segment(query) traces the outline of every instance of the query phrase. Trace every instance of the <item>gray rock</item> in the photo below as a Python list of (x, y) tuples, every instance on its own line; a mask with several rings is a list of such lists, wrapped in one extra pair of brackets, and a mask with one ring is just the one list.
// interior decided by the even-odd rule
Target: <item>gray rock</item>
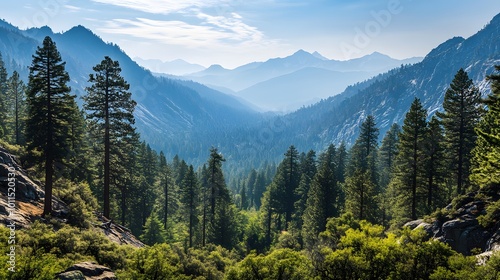
[(67, 271), (69, 272), (64, 272), (57, 275), (57, 279), (62, 280), (84, 280), (86, 279), (82, 272), (80, 271)]
[(78, 271), (82, 273), (86, 277), (85, 279), (113, 280), (117, 279), (113, 271), (109, 268), (95, 263), (89, 262), (84, 262), (73, 265), (64, 272), (69, 272)]

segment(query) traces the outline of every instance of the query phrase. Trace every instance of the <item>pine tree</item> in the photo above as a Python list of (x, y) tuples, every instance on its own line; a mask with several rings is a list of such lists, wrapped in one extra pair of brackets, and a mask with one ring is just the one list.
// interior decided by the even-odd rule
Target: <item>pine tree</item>
[(7, 76), (8, 76), (4, 61), (3, 61), (1, 53), (0, 54), (0, 137), (4, 137), (7, 133), (7, 122), (6, 124), (7, 116), (6, 114), (7, 110)]
[(144, 227), (143, 234), (139, 237), (144, 243), (151, 246), (155, 244), (164, 243), (167, 234), (165, 230), (162, 225), (157, 213), (153, 211), (147, 219)]
[(94, 67), (95, 74), (90, 74), (89, 81), (92, 85), (86, 89), (88, 94), (83, 97), (85, 103), (84, 108), (88, 113), (87, 118), (92, 122), (92, 128), (100, 133), (103, 148), (104, 164), (104, 176), (103, 215), (110, 218), (110, 195), (111, 175), (110, 171), (111, 161), (111, 150), (118, 140), (135, 135), (133, 110), (136, 104), (131, 98), (131, 93), (128, 91), (129, 85), (120, 74), (121, 70), (119, 63), (106, 56), (102, 62)]
[(369, 170), (373, 178), (372, 182), (376, 184), (378, 180), (376, 179), (377, 175), (375, 163), (376, 157), (375, 151), (377, 150), (378, 146), (378, 137), (379, 131), (375, 124), (375, 120), (373, 116), (369, 115), (366, 119), (361, 126), (360, 133), (356, 141), (351, 150), (351, 158), (349, 162), (348, 175), (353, 174), (357, 169), (364, 173)]
[(390, 189), (389, 193), (393, 196), (393, 216), (397, 218), (396, 222), (399, 222), (410, 219), (416, 219), (419, 214), (422, 214), (421, 207), (420, 195), (425, 189), (426, 184), (425, 179), (425, 175), (426, 157), (424, 151), (424, 147), (427, 134), (427, 111), (423, 108), (419, 99), (415, 98), (408, 112), (405, 117), (401, 132), (399, 136), (398, 153), (395, 160), (395, 167), (393, 177), (390, 184)]
[(240, 207), (242, 210), (247, 210), (249, 205), (247, 195), (247, 188), (245, 183), (243, 183), (240, 192), (240, 198), (241, 202)]
[(296, 190), (300, 182), (299, 154), (295, 147), (292, 145), (285, 154), (285, 157), (278, 167), (277, 174), (273, 180), (273, 182), (276, 187), (276, 192), (275, 196), (279, 205), (277, 205), (278, 214), (284, 215), (284, 225), (282, 229), (287, 230), (294, 211), (294, 204), (296, 200)]
[(301, 176), (300, 179), (299, 184), (295, 192), (297, 199), (294, 204), (295, 211), (292, 216), (294, 225), (299, 231), (302, 227), (302, 223), (304, 211), (305, 211), (310, 187), (312, 181), (317, 171), (316, 162), (316, 155), (315, 151), (311, 150), (306, 154), (302, 153), (301, 158), (299, 163)]
[(354, 214), (357, 219), (366, 219), (372, 222), (376, 221), (378, 214), (377, 198), (379, 193), (378, 184), (378, 172), (376, 166), (378, 142), (378, 129), (375, 123), (374, 117), (370, 115), (366, 119), (361, 126), (360, 134), (357, 139), (350, 152), (351, 156), (349, 162), (347, 170), (347, 177), (345, 181), (346, 209)]
[(444, 139), (443, 130), (438, 119), (434, 115), (428, 125), (429, 127), (424, 146), (424, 150), (426, 158), (426, 163), (425, 170), (426, 168), (427, 190), (426, 194), (427, 200), (427, 209), (426, 214), (430, 214), (438, 208), (444, 206), (443, 204), (446, 203), (445, 192), (444, 187), (447, 170), (445, 162)]
[(320, 155), (319, 171), (314, 176), (307, 197), (307, 202), (303, 217), (302, 237), (303, 237), (306, 248), (311, 248), (315, 243), (319, 233), (326, 229), (327, 218), (338, 216), (339, 214), (338, 196), (340, 192), (337, 179), (335, 176), (336, 172), (336, 151), (334, 146), (330, 145), (326, 151), (326, 152)]
[(229, 201), (229, 194), (227, 189), (222, 171), (222, 164), (225, 160), (223, 156), (219, 153), (217, 148), (212, 147), (210, 151), (210, 156), (207, 164), (208, 170), (208, 179), (207, 179), (209, 187), (210, 215), (211, 223), (215, 216), (215, 209), (219, 197), (226, 201)]
[(6, 100), (5, 104), (7, 104), (9, 108), (5, 108), (7, 113), (7, 119), (10, 120), (10, 128), (9, 130), (12, 135), (13, 143), (20, 145), (24, 144), (24, 132), (26, 117), (27, 110), (26, 97), (26, 87), (23, 81), (21, 80), (17, 71), (14, 71), (12, 75), (7, 82), (7, 91)]
[(478, 89), (474, 85), (472, 81), (464, 70), (460, 69), (455, 76), (450, 86), (446, 92), (443, 104), (444, 113), (438, 112), (437, 115), (439, 117), (444, 128), (446, 145), (446, 155), (448, 155), (449, 165), (453, 171), (457, 194), (462, 194), (465, 190), (465, 186), (469, 184), (470, 154), (475, 145), (476, 137), (474, 129), (479, 120), (481, 114), (480, 103), (481, 95)]
[(56, 163), (64, 163), (64, 159), (67, 155), (71, 140), (69, 128), (76, 109), (75, 96), (69, 95), (70, 89), (66, 84), (70, 79), (68, 74), (65, 70), (65, 62), (63, 62), (54, 42), (47, 36), (43, 41), (42, 47), (38, 47), (34, 56), (30, 70), (27, 97), (28, 104), (27, 135), (28, 150), (40, 155), (45, 161), (45, 196), (43, 216), (51, 215), (52, 206), (52, 188)]
[(354, 173), (346, 178), (345, 184), (346, 200), (345, 207), (347, 211), (353, 214), (356, 219), (361, 220), (367, 220), (371, 222), (377, 221), (379, 213), (377, 198), (379, 194), (375, 185), (372, 181), (370, 172), (368, 171), (363, 172), (361, 169), (357, 169)]
[(188, 231), (189, 237), (188, 246), (190, 249), (193, 245), (193, 239), (195, 235), (195, 230), (197, 226), (198, 222), (198, 218), (199, 184), (197, 178), (192, 165), (190, 165), (187, 173), (185, 178), (183, 179), (181, 191), (181, 202), (183, 203), (184, 211), (188, 226)]
[(345, 175), (348, 156), (346, 145), (344, 141), (342, 141), (340, 145), (337, 149), (336, 156), (336, 173), (335, 175), (338, 181), (338, 182), (343, 183), (345, 182)]
[(165, 230), (167, 227), (168, 219), (172, 211), (172, 195), (174, 188), (174, 179), (172, 178), (171, 169), (170, 165), (168, 164), (164, 153), (161, 150), (159, 157), (159, 167), (160, 185), (163, 189), (163, 208), (162, 212), (163, 218), (163, 223)]
[(497, 73), (488, 76), (487, 78), (491, 83), (491, 92), (484, 101), (487, 106), (487, 111), (476, 127), (477, 138), (476, 143), (476, 147), (472, 150), (473, 159), (471, 179), (478, 188), (491, 187), (498, 188), (500, 185), (500, 113), (500, 73), (500, 64), (495, 67)]
[(208, 208), (203, 207), (203, 211), (209, 211), (203, 213), (203, 219), (202, 223), (207, 223), (202, 228), (208, 232), (202, 234), (206, 237), (208, 243), (213, 243), (228, 248), (232, 248), (236, 238), (236, 210), (226, 185), (222, 169), (222, 164), (225, 160), (222, 154), (219, 153), (217, 148), (211, 147), (210, 154), (205, 172), (206, 180), (202, 180), (208, 185), (205, 187), (206, 195), (204, 201), (208, 201)]
[(254, 195), (257, 178), (257, 171), (254, 169), (252, 169), (249, 174), (245, 182), (244, 183), (246, 186), (246, 196), (248, 200), (248, 208), (256, 207), (257, 204), (261, 204), (255, 201), (255, 199)]
[(380, 174), (380, 186), (383, 191), (389, 183), (392, 172), (393, 167), (394, 159), (398, 151), (397, 146), (399, 139), (399, 135), (401, 128), (397, 123), (394, 123), (383, 138), (381, 146), (379, 150), (378, 162), (379, 166)]
[(266, 189), (266, 184), (265, 175), (264, 171), (260, 171), (262, 172), (257, 173), (256, 181), (255, 181), (253, 189), (252, 198), (253, 196), (254, 205), (257, 210), (260, 209), (261, 205), (261, 200), (264, 193)]

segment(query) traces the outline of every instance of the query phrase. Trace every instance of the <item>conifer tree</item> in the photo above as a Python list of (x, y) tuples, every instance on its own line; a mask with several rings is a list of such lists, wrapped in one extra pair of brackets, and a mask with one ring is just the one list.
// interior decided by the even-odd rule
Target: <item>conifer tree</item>
[(397, 223), (410, 219), (417, 219), (417, 215), (422, 214), (421, 208), (422, 204), (419, 198), (426, 186), (425, 177), (426, 155), (425, 157), (424, 147), (427, 134), (427, 111), (423, 108), (419, 99), (416, 97), (405, 117), (401, 132), (399, 136), (398, 153), (395, 160), (395, 165), (393, 177), (390, 184), (390, 194), (393, 195), (393, 217), (395, 217)]
[(338, 198), (339, 192), (340, 194), (337, 178), (335, 176), (336, 172), (336, 151), (332, 143), (324, 153), (320, 155), (320, 162), (318, 172), (315, 174), (310, 187), (307, 198), (307, 202), (303, 217), (303, 221), (302, 234), (306, 248), (311, 248), (316, 241), (318, 234), (326, 229), (327, 218), (338, 216), (339, 212)]
[(247, 195), (247, 188), (245, 183), (243, 183), (240, 192), (240, 198), (241, 202), (240, 207), (242, 210), (247, 210), (249, 205)]
[(344, 183), (345, 181), (345, 177), (346, 167), (348, 159), (348, 155), (346, 145), (344, 141), (342, 141), (340, 145), (337, 149), (336, 156), (336, 173), (335, 175), (339, 183)]
[(37, 48), (30, 69), (27, 97), (28, 104), (27, 135), (28, 151), (37, 151), (44, 160), (45, 176), (45, 196), (43, 216), (51, 215), (52, 206), (52, 188), (56, 163), (64, 163), (64, 159), (67, 155), (70, 144), (70, 124), (75, 113), (75, 96), (69, 95), (70, 89), (66, 83), (70, 80), (69, 76), (65, 69), (65, 62), (63, 62), (54, 42), (47, 36), (43, 41), (42, 46)]
[(476, 186), (481, 188), (488, 187), (493, 187), (498, 188), (500, 185), (500, 130), (500, 73), (500, 65), (495, 66), (496, 73), (488, 76), (487, 78), (491, 83), (491, 92), (484, 101), (487, 106), (487, 111), (476, 127), (477, 138), (476, 142), (476, 146), (473, 150), (473, 159), (471, 179)]
[(162, 225), (157, 213), (153, 211), (147, 219), (144, 227), (143, 234), (139, 237), (144, 243), (151, 246), (157, 244), (165, 242), (166, 235), (167, 235), (165, 230)]
[(456, 193), (462, 194), (469, 182), (470, 156), (471, 152), (475, 145), (476, 135), (474, 129), (479, 120), (481, 113), (480, 103), (481, 95), (479, 91), (474, 85), (472, 80), (463, 69), (460, 69), (455, 76), (450, 86), (446, 92), (443, 104), (444, 112), (438, 112), (437, 114), (440, 119), (444, 129), (446, 145), (446, 155), (448, 155), (449, 165), (453, 172), (453, 179), (456, 186)]
[(361, 126), (360, 134), (357, 139), (350, 152), (351, 156), (349, 162), (347, 170), (347, 177), (345, 181), (346, 209), (355, 215), (359, 220), (366, 219), (374, 223), (378, 215), (377, 197), (379, 193), (378, 184), (378, 173), (376, 165), (378, 142), (378, 129), (375, 123), (374, 117), (370, 115), (366, 119)]
[(257, 176), (254, 184), (252, 196), (253, 197), (254, 205), (257, 210), (260, 209), (261, 205), (261, 200), (264, 193), (266, 189), (266, 183), (264, 171), (262, 171), (257, 173)]
[(444, 139), (443, 130), (438, 119), (434, 115), (428, 124), (429, 128), (424, 145), (424, 149), (426, 158), (426, 169), (427, 189), (426, 193), (427, 201), (426, 205), (427, 209), (426, 214), (430, 214), (438, 208), (444, 206), (443, 204), (448, 200), (445, 196), (445, 179), (447, 171), (445, 160)]
[(311, 183), (317, 171), (316, 162), (316, 155), (315, 151), (311, 150), (306, 154), (302, 153), (299, 164), (300, 168), (301, 177), (300, 178), (299, 184), (295, 192), (297, 200), (295, 201), (294, 206), (295, 211), (292, 216), (294, 225), (299, 231), (302, 227), (302, 222), (304, 213), (306, 206), (309, 191)]
[(133, 110), (136, 104), (131, 98), (131, 93), (128, 91), (130, 86), (120, 74), (121, 70), (118, 61), (113, 61), (110, 57), (106, 56), (102, 62), (92, 69), (96, 72), (89, 75), (89, 81), (92, 85), (86, 89), (87, 93), (83, 98), (85, 102), (84, 108), (88, 113), (87, 118), (92, 124), (92, 128), (99, 132), (101, 137), (100, 140), (103, 146), (103, 167), (104, 171), (103, 178), (104, 182), (103, 207), (103, 215), (109, 218), (110, 214), (111, 156), (111, 152), (112, 146), (117, 144), (116, 142), (123, 138), (130, 137), (135, 134)]
[(206, 211), (203, 216), (206, 224), (204, 229), (208, 232), (203, 233), (209, 243), (213, 243), (230, 249), (234, 244), (236, 236), (236, 210), (230, 196), (229, 191), (226, 186), (222, 169), (222, 164), (225, 160), (222, 154), (219, 153), (217, 148), (212, 147), (210, 151), (210, 155), (207, 163), (206, 174), (207, 177), (205, 181), (208, 186), (204, 189), (208, 191), (206, 196), (208, 201), (208, 214)]
[[(159, 167), (160, 185), (163, 190), (163, 207), (161, 215), (163, 216), (163, 224), (165, 229), (167, 228), (168, 220), (173, 213), (172, 209), (175, 208), (175, 203), (174, 195), (175, 187), (174, 180), (172, 177), (172, 173), (171, 166), (167, 162), (166, 158), (162, 150), (159, 156)], [(183, 164), (187, 164), (183, 161), (182, 162)]]
[(3, 61), (1, 53), (0, 54), (0, 137), (4, 137), (7, 133), (7, 122), (6, 124), (7, 116), (6, 114), (7, 110), (7, 78), (8, 76), (4, 61)]
[(277, 181), (275, 185), (277, 186), (277, 192), (278, 203), (280, 204), (279, 208), (284, 216), (284, 229), (287, 230), (294, 211), (294, 204), (296, 200), (296, 190), (299, 184), (300, 177), (299, 156), (298, 152), (294, 146), (292, 145), (285, 154), (285, 157), (278, 168), (278, 173), (276, 177)]
[(208, 176), (207, 180), (209, 192), (210, 208), (210, 218), (212, 223), (215, 216), (215, 211), (216, 205), (220, 198), (224, 201), (229, 201), (230, 197), (226, 186), (222, 170), (222, 164), (225, 160), (223, 156), (219, 153), (217, 148), (212, 147), (210, 151), (210, 156), (207, 165)]
[(393, 167), (394, 159), (397, 154), (397, 145), (399, 140), (400, 126), (395, 122), (387, 132), (382, 141), (381, 146), (379, 150), (378, 160), (380, 173), (380, 186), (383, 191), (389, 183), (392, 172)]
[(198, 220), (199, 184), (195, 173), (192, 165), (190, 165), (187, 172), (185, 177), (182, 182), (181, 195), (181, 201), (183, 204), (185, 216), (187, 219), (189, 239), (188, 240), (188, 246), (190, 249), (193, 245), (193, 239), (195, 235), (195, 230), (197, 226)]
[(248, 208), (256, 207), (257, 204), (255, 200), (254, 195), (257, 178), (257, 171), (254, 169), (252, 169), (249, 174), (245, 182), (244, 183), (246, 186), (246, 194), (248, 201)]
[(26, 102), (26, 87), (24, 83), (21, 79), (17, 71), (14, 71), (12, 75), (7, 82), (7, 92), (6, 97), (7, 99), (5, 103), (10, 108), (6, 108), (6, 112), (8, 115), (7, 119), (9, 119), (10, 123), (10, 128), (9, 130), (12, 135), (13, 143), (20, 145), (24, 144), (24, 130), (25, 126), (27, 105)]

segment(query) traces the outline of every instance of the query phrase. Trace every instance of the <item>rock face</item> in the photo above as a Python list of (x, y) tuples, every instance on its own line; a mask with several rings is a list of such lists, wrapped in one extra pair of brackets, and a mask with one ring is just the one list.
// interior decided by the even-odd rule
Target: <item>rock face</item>
[(69, 268), (64, 272), (59, 274), (57, 279), (65, 280), (74, 279), (106, 280), (116, 280), (117, 278), (112, 270), (104, 266), (99, 265), (95, 263), (87, 262), (83, 262), (74, 265)]
[[(439, 240), (448, 244), (456, 251), (466, 255), (470, 255), (474, 249), (479, 249), (483, 252), (493, 251), (500, 249), (500, 216), (495, 218), (496, 222), (486, 228), (479, 224), (478, 217), (486, 214), (486, 208), (491, 201), (496, 201), (500, 199), (500, 194), (497, 192), (482, 193), (478, 196), (478, 192), (472, 192), (461, 198), (455, 205), (450, 204), (445, 208), (449, 214), (443, 217), (439, 217), (429, 224), (423, 220), (412, 221), (404, 225), (413, 228), (422, 228), (433, 238)], [(487, 202), (484, 197), (488, 197)]]
[[(44, 190), (39, 185), (29, 178), (27, 172), (23, 169), (14, 156), (0, 146), (0, 223), (6, 224), (13, 220), (18, 227), (28, 227), (34, 220), (39, 219), (43, 211)], [(67, 205), (56, 197), (53, 197), (53, 204), (54, 212), (64, 220), (63, 215), (69, 211)], [(9, 190), (8, 177), (15, 178), (15, 191)], [(8, 193), (16, 195), (9, 200)], [(13, 202), (16, 208), (11, 207)]]

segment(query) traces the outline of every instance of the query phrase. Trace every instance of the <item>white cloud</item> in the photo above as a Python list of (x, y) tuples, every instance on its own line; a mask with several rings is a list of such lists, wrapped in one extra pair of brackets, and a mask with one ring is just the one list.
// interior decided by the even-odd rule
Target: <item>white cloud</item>
[(117, 19), (106, 21), (104, 27), (98, 28), (99, 31), (112, 34), (120, 34), (132, 36), (148, 40), (154, 40), (160, 43), (171, 45), (182, 45), (190, 48), (210, 45), (214, 47), (221, 46), (256, 45), (265, 45), (276, 44), (277, 42), (272, 40), (266, 39), (263, 33), (256, 28), (248, 25), (243, 22), (241, 16), (233, 16), (229, 17), (219, 16), (212, 16), (198, 11), (197, 18), (202, 21), (198, 24), (191, 24), (183, 21), (175, 20), (156, 20), (143, 18), (129, 19)]
[(146, 0), (148, 1), (140, 0), (91, 0), (99, 3), (114, 5), (149, 13), (156, 14), (169, 14), (179, 12), (191, 8), (221, 7), (227, 6), (231, 1), (229, 0), (162, 0)]

